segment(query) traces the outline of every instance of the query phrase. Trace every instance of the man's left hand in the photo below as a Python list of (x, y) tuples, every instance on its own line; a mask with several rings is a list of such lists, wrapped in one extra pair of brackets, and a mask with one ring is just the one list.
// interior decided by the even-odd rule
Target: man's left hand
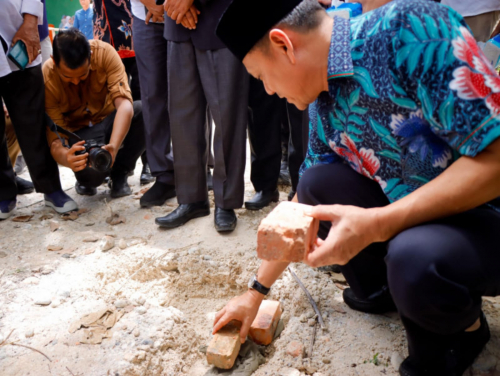
[(327, 237), (324, 241), (318, 238), (316, 243), (316, 247), (310, 253), (306, 255), (305, 263), (313, 267), (317, 267), (335, 264), (344, 265), (370, 244), (384, 239), (384, 232), (380, 225), (377, 214), (377, 208), (371, 209), (366, 209), (353, 206), (333, 205), (320, 205), (312, 207), (306, 214), (323, 221), (330, 221), (332, 226)]
[(119, 148), (117, 148), (111, 144), (108, 144), (101, 147), (106, 150), (111, 154), (112, 157), (112, 161), (111, 168), (114, 164), (117, 152)]
[(28, 14), (23, 14), (24, 22), (14, 36), (12, 40), (12, 46), (14, 46), (17, 41), (21, 40), (26, 46), (30, 64), (37, 58), (40, 53), (41, 47), (39, 38), (38, 27), (37, 29), (38, 21), (38, 17)]
[(180, 24), (188, 11), (189, 11), (194, 0), (167, 0), (164, 4), (164, 8), (167, 15), (169, 17), (173, 20), (178, 24)]

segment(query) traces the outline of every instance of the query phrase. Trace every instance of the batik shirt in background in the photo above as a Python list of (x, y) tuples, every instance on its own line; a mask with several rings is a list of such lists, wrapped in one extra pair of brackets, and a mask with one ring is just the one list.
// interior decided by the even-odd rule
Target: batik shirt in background
[(132, 17), (130, 0), (94, 0), (94, 38), (110, 43), (115, 48), (122, 59), (131, 57), (135, 57), (132, 36)]
[(378, 182), (391, 202), (400, 199), (435, 178), (461, 156), (476, 156), (500, 135), (500, 78), (482, 54), (461, 16), (452, 9), (427, 0), (396, 0), (383, 7), (350, 20), (335, 18), (328, 63), (329, 91), (321, 94), (310, 107), (310, 140), (308, 152), (300, 173), (317, 164), (346, 163), (359, 173)]

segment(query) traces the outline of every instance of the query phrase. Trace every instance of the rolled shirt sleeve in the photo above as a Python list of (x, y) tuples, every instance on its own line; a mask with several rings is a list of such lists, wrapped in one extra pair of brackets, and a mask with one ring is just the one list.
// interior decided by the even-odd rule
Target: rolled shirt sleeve
[(107, 84), (110, 98), (113, 102), (117, 97), (123, 97), (127, 99), (133, 104), (133, 101), (130, 88), (128, 82), (128, 78), (122, 61), (115, 49), (110, 44), (105, 44), (106, 52), (103, 58), (103, 62), (102, 66), (105, 66), (107, 78)]
[(43, 25), (43, 5), (41, 1), (39, 0), (22, 0), (21, 8), (20, 13), (23, 14), (29, 14), (38, 17), (38, 25)]

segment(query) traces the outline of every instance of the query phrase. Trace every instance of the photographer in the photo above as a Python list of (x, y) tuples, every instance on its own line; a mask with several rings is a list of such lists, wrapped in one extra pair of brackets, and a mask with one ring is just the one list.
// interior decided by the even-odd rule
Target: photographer
[[(75, 187), (79, 195), (95, 195), (98, 187), (108, 175), (111, 179), (111, 197), (116, 198), (131, 194), (131, 190), (127, 182), (127, 174), (132, 171), (139, 156), (143, 153), (145, 146), (142, 114), (140, 101), (133, 102), (127, 76), (122, 61), (113, 46), (98, 40), (87, 41), (86, 37), (76, 29), (72, 28), (66, 31), (61, 31), (53, 40), (53, 58), (44, 65), (43, 70), (46, 88), (46, 112), (53, 122), (64, 130), (55, 133), (53, 127), (46, 132), (52, 155), (58, 163), (73, 170), (77, 179)], [(69, 137), (66, 131), (73, 132), (83, 140), (75, 143), (75, 137)], [(63, 137), (68, 139), (70, 148), (66, 147)], [(107, 151), (98, 153), (99, 148)], [(108, 158), (110, 164), (106, 166)]]

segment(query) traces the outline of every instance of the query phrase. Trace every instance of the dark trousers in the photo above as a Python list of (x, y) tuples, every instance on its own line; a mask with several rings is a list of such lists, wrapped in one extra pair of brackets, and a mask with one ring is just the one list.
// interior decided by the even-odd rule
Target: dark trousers
[[(0, 96), (4, 101), (9, 112), (16, 135), (34, 185), (37, 192), (49, 194), (61, 189), (58, 167), (51, 155), (46, 136), (46, 125), (44, 121), (45, 92), (41, 67), (37, 66), (23, 71), (17, 71), (0, 78)], [(14, 173), (8, 153), (5, 136), (5, 119), (2, 113), (0, 120), (0, 201), (14, 198), (17, 194), (17, 189)]]
[(122, 61), (124, 65), (126, 73), (129, 78), (129, 84), (131, 91), (133, 100), (136, 101), (141, 100), (141, 94), (139, 76), (136, 59), (136, 57), (131, 57), (129, 58), (123, 58)]
[(296, 189), (299, 177), (298, 175), (300, 167), (304, 159), (304, 153), (302, 137), (303, 121), (303, 112), (299, 110), (293, 105), (289, 104), (285, 99), (281, 99), (276, 95), (269, 96), (265, 90), (263, 83), (251, 76), (249, 92), (249, 112), (248, 131), (251, 149), (251, 180), (256, 191), (272, 191), (276, 189), (280, 171), (282, 153), (281, 144), (281, 131), (282, 125), (289, 129), (288, 155), (290, 173), (292, 181), (292, 189)]
[(206, 200), (208, 196), (206, 178), (208, 153), (207, 144), (206, 107), (208, 103), (215, 124), (214, 139), (214, 154), (215, 164), (213, 178), (215, 205), (226, 210), (242, 207), (244, 192), (244, 179), (248, 92), (248, 75), (243, 65), (226, 48), (215, 50), (200, 50), (193, 46), (191, 41), (179, 43), (168, 41), (168, 63), (169, 111), (171, 124), (177, 198), (180, 204), (187, 204)]
[[(409, 334), (415, 334), (414, 326), (441, 335), (456, 334), (471, 326), (480, 316), (481, 296), (495, 296), (500, 294), (500, 253), (498, 249), (498, 230), (500, 226), (500, 213), (490, 207), (484, 205), (463, 213), (416, 226), (402, 232), (386, 243), (373, 243), (340, 269), (357, 297), (365, 299), (385, 289), (389, 289)], [(352, 205), (365, 208), (384, 206), (390, 204), (377, 183), (359, 174), (348, 166), (340, 164), (314, 166), (305, 172), (298, 186), (299, 202), (312, 205), (325, 204)], [(325, 238), (332, 223), (321, 222), (319, 237)]]
[(151, 23), (147, 26), (144, 21), (134, 17), (133, 27), (135, 52), (141, 90), (146, 146), (146, 151), (152, 174), (160, 182), (171, 185), (175, 185), (173, 155), (171, 145), (171, 139), (170, 120), (168, 110), (167, 51), (167, 42), (163, 36), (163, 24)]
[[(141, 101), (134, 101), (134, 114), (129, 131), (122, 144), (122, 146), (118, 152), (113, 166), (110, 172), (100, 172), (88, 167), (81, 171), (75, 173), (75, 177), (81, 185), (89, 187), (96, 187), (102, 184), (104, 180), (107, 176), (111, 176), (111, 179), (125, 176), (134, 169), (137, 160), (145, 150), (144, 129), (144, 125), (141, 107)], [(83, 139), (88, 140), (92, 139), (101, 144), (108, 144), (113, 130), (113, 125), (116, 114), (116, 110), (101, 122), (90, 127), (85, 128), (75, 133)]]

